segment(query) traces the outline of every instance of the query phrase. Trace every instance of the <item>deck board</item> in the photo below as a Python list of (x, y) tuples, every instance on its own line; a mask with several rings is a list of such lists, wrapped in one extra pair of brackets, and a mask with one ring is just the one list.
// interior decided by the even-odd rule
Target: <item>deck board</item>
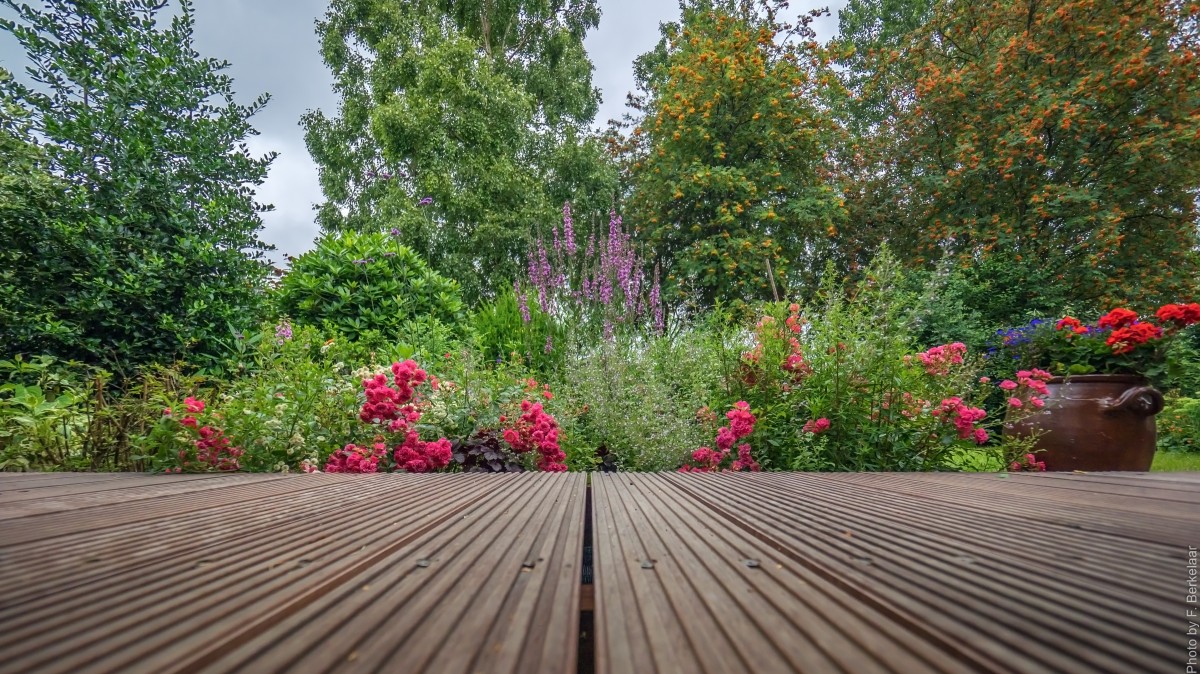
[[(808, 673), (1112, 672), (1179, 671), (1186, 648), (1187, 545), (1200, 545), (1200, 482), (1194, 476), (1167, 474), (998, 474), (618, 473), (582, 474), (449, 475), (0, 475), (0, 672), (403, 672)], [(590, 502), (593, 585), (584, 586), (585, 517)], [(581, 611), (594, 610), (594, 639), (581, 649)]]
[[(176, 494), (162, 488), (170, 479), (121, 480), (140, 500), (83, 505), (72, 511), (26, 515), (0, 521), (0, 578), (7, 591), (0, 596), (0, 671), (74, 672), (79, 671), (293, 671), (366, 670), (401, 657), (407, 671), (467, 671), (470, 665), (486, 671), (574, 671), (578, 637), (578, 590), (586, 475), (501, 475), (259, 476), (255, 479), (178, 480)], [(66, 526), (68, 514), (87, 519), (86, 526)], [(200, 492), (190, 490), (199, 481), (218, 485)]]
[[(1178, 670), (1185, 639), (1182, 624), (1187, 545), (1200, 545), (1200, 485), (1188, 479), (1166, 481), (1119, 475), (823, 474), (760, 474), (598, 475), (593, 484), (595, 534), (620, 539), (621, 545), (596, 545), (597, 672), (674, 671), (676, 643), (653, 635), (685, 634), (688, 653), (698, 657), (702, 642), (741, 657), (738, 662), (697, 657), (686, 664), (694, 672), (911, 672), (972, 671), (1005, 672), (1145, 672)], [(626, 545), (626, 539), (662, 542), (654, 547)]]

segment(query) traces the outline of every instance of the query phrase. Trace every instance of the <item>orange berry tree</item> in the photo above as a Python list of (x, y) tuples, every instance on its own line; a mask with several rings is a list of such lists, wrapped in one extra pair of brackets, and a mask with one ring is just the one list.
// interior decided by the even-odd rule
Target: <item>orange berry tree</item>
[[(855, 185), (887, 186), (895, 215), (883, 236), (914, 265), (928, 264), (948, 254), (970, 268), (977, 281), (998, 291), (1017, 283), (1023, 290), (1004, 311), (1016, 314), (1060, 304), (1150, 304), (1195, 294), (1197, 274), (1197, 190), (1200, 171), (1200, 35), (1196, 29), (1200, 3), (1195, 0), (1145, 0), (1137, 2), (1096, 2), (1089, 0), (985, 0), (971, 3), (937, 1), (927, 15), (918, 7), (906, 17), (929, 16), (904, 38), (879, 41), (870, 30), (843, 37), (855, 47), (853, 82), (878, 116), (869, 127), (866, 147), (886, 146), (880, 167), (894, 178), (882, 181), (878, 171), (863, 171)], [(867, 217), (851, 225), (879, 234), (879, 217)], [(891, 91), (885, 97), (862, 77), (871, 72)], [(907, 19), (880, 14), (883, 22)]]
[(770, 0), (760, 3), (711, 2), (685, 5), (680, 23), (663, 26), (664, 37), (656, 49), (638, 59), (635, 68), (645, 95), (632, 101), (641, 114), (624, 147), (632, 194), (629, 212), (665, 268), (667, 282), (677, 294), (692, 289), (704, 304), (720, 299), (737, 303), (784, 294), (789, 286), (810, 281), (804, 273), (821, 254), (823, 241), (837, 232), (840, 205), (822, 167), (827, 135), (834, 126), (826, 109), (816, 103), (820, 91), (837, 84), (809, 26), (816, 13), (803, 16), (795, 26), (777, 18), (778, 5)]

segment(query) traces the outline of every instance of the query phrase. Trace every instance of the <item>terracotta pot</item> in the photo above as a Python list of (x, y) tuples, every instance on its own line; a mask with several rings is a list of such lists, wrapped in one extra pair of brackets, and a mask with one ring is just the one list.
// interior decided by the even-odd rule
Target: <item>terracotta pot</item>
[(1155, 416), (1163, 409), (1164, 397), (1142, 377), (1129, 375), (1076, 375), (1068, 378), (1057, 377), (1048, 382), (1049, 393), (1044, 409), (1009, 427), (1006, 431), (1020, 435), (1036, 431), (1044, 431), (1037, 443), (1039, 461), (1044, 461), (1048, 471), (1149, 471), (1156, 448)]

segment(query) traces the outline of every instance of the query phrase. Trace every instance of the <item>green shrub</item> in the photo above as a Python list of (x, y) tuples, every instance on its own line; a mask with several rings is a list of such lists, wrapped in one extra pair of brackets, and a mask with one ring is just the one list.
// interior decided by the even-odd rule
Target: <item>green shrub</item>
[(1200, 451), (1200, 399), (1184, 397), (1169, 398), (1167, 404), (1157, 418), (1158, 439), (1157, 444), (1159, 450), (1174, 451)]
[(323, 335), (313, 327), (295, 328), (291, 337), (286, 339), (273, 327), (263, 331), (249, 375), (230, 382), (209, 402), (222, 417), (221, 427), (230, 440), (244, 452), (240, 461), (242, 469), (252, 471), (297, 470), (304, 459), (321, 466), (329, 454), (348, 443), (363, 441), (365, 429), (356, 416), (362, 390), (361, 381), (371, 370), (363, 364), (339, 361), (343, 353), (331, 344), (327, 347)]
[(358, 341), (373, 331), (386, 341), (409, 341), (429, 325), (416, 319), (432, 320), (453, 328), (459, 328), (465, 316), (458, 283), (435, 272), (414, 252), (385, 233), (342, 232), (325, 234), (314, 249), (296, 258), (275, 295), (278, 310), (299, 325), (310, 325)]
[(625, 470), (673, 470), (679, 468), (694, 449), (709, 442), (711, 434), (696, 417), (721, 385), (720, 351), (712, 343), (716, 337), (705, 329), (692, 329), (673, 337), (649, 336), (605, 342), (589, 347), (573, 347), (556, 390), (568, 407), (578, 412), (568, 435), (568, 466), (588, 463), (599, 452), (611, 457), (616, 466)]
[(475, 344), (481, 358), (488, 362), (507, 361), (512, 359), (514, 353), (533, 370), (544, 375), (556, 371), (562, 366), (567, 349), (567, 330), (549, 314), (543, 311), (533, 297), (525, 297), (527, 314), (522, 313), (515, 293), (511, 289), (503, 291), (495, 300), (484, 304), (473, 314), (471, 323)]
[[(845, 290), (829, 271), (820, 296), (806, 306), (770, 304), (752, 332), (744, 336), (745, 352), (732, 356), (737, 366), (728, 382), (729, 394), (713, 409), (726, 410), (737, 400), (747, 400), (757, 420), (751, 440), (753, 456), (765, 469), (891, 471), (1002, 468), (1010, 457), (1029, 446), (1025, 440), (997, 436), (1004, 419), (1004, 410), (982, 417), (981, 403), (997, 385), (979, 380), (981, 358), (959, 342), (946, 345), (937, 352), (948, 359), (940, 366), (927, 366), (921, 358), (933, 359), (934, 352), (921, 353), (917, 340), (919, 326), (911, 309), (915, 298), (904, 291), (896, 260), (885, 254), (878, 257), (856, 285)], [(1009, 397), (1022, 397), (1030, 409), (1032, 392), (1024, 385)], [(955, 427), (955, 420), (963, 420), (965, 428)]]

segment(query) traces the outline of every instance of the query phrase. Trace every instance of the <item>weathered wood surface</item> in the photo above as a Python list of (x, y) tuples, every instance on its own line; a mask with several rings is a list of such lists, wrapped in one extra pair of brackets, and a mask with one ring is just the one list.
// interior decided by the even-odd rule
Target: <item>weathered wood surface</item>
[[(1187, 655), (1187, 546), (1200, 546), (1200, 476), (1183, 474), (618, 474), (591, 476), (592, 586), (581, 586), (588, 486), (584, 475), (226, 475), (0, 474), (0, 672), (360, 672), (755, 672), (1113, 672), (1183, 671)], [(581, 642), (581, 613), (594, 604), (594, 628)]]
[(0, 672), (334, 671), (575, 671), (579, 616), (578, 599), (586, 475), (492, 475), (355, 475), (164, 477), (90, 476), (0, 476)]
[(1193, 476), (928, 474), (772, 474), (602, 475), (593, 482), (598, 672), (608, 672), (1019, 672), (1182, 672), (1187, 656), (1185, 608), (1188, 545), (1200, 545), (1200, 485)]

